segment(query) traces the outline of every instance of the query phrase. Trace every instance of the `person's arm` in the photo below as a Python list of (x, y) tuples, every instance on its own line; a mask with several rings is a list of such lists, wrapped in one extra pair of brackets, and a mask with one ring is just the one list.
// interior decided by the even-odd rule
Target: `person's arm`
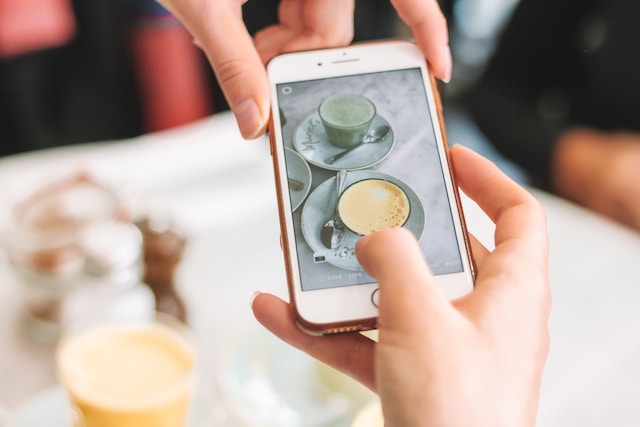
[(401, 228), (382, 231), (360, 239), (355, 250), (364, 270), (379, 281), (380, 292), (378, 344), (359, 334), (318, 337), (307, 335), (296, 327), (288, 304), (270, 294), (257, 294), (252, 303), (253, 313), (259, 321), (281, 339), (357, 379), (380, 395), (386, 426), (477, 426), (534, 427), (541, 379), (550, 339), (547, 323), (550, 310), (550, 294), (548, 282), (548, 240), (544, 210), (532, 195), (504, 175), (494, 164), (465, 148), (456, 145), (451, 151), (456, 178), (461, 189), (479, 205), (496, 224), (495, 248), (491, 253), (476, 242), (473, 249), (478, 271), (475, 288), (469, 295), (450, 302), (436, 283), (413, 235)]
[(558, 194), (564, 197), (634, 228), (640, 231), (640, 133), (627, 131), (607, 132), (591, 128), (581, 127), (568, 130), (560, 137), (556, 146), (552, 165), (553, 187)]
[[(561, 196), (632, 227), (640, 230), (640, 139), (635, 112), (638, 108), (638, 86), (635, 82), (640, 63), (628, 54), (634, 45), (633, 16), (637, 16), (640, 8), (630, 8), (618, 3), (609, 4), (605, 12), (591, 0), (581, 2), (579, 7), (566, 0), (522, 0), (503, 36), (495, 54), (477, 88), (470, 96), (471, 111), (480, 128), (500, 151), (522, 166), (537, 179), (534, 183)], [(543, 23), (544, 31), (535, 31)]]

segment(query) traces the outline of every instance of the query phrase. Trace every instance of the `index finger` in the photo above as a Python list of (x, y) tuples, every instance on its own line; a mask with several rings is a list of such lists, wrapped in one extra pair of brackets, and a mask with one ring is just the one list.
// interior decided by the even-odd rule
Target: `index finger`
[(452, 69), (452, 60), (449, 45), (448, 32), (446, 19), (436, 0), (391, 0), (399, 16), (411, 29), (416, 43), (420, 48), (425, 56), (435, 76), (446, 82), (450, 81)]
[(197, 40), (206, 54), (229, 105), (236, 118), (243, 138), (257, 138), (264, 132), (269, 116), (269, 87), (265, 68), (256, 50), (251, 37), (247, 31), (242, 16), (242, 1), (232, 0), (199, 0), (183, 1), (161, 0), (162, 4), (170, 10), (188, 29)]

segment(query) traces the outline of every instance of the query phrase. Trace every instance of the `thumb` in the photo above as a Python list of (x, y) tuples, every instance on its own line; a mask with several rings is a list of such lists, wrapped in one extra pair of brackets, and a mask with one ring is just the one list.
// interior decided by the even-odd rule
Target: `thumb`
[(438, 287), (413, 234), (405, 228), (396, 228), (377, 232), (360, 239), (356, 247), (356, 254), (365, 271), (377, 280), (379, 285), (379, 326), (381, 333), (388, 328), (398, 331), (408, 332), (419, 329), (419, 334), (423, 334), (425, 325), (429, 324), (426, 315), (433, 321), (433, 316), (450, 306), (447, 298)]
[(203, 1), (181, 2), (162, 0), (180, 20), (195, 38), (206, 54), (229, 105), (236, 118), (243, 137), (251, 139), (259, 137), (265, 130), (269, 115), (270, 101), (268, 80), (264, 66), (243, 21), (241, 8), (243, 2), (229, 1)]

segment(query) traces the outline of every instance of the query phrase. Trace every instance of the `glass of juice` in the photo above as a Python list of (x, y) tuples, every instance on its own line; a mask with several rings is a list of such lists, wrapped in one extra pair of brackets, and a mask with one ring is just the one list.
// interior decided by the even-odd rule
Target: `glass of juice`
[(167, 315), (157, 313), (152, 320), (102, 321), (72, 327), (61, 339), (56, 352), (56, 360), (59, 380), (68, 395), (72, 411), (73, 427), (182, 427), (186, 426), (195, 386), (195, 374), (196, 354), (189, 329), (179, 321)]

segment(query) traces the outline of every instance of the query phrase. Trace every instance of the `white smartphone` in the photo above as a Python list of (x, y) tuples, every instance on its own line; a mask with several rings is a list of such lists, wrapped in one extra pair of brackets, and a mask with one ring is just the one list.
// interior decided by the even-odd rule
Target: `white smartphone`
[(473, 289), (474, 270), (458, 193), (449, 167), (448, 148), (437, 87), (420, 50), (409, 40), (396, 40), (356, 44), (348, 47), (282, 54), (268, 64), (272, 103), (272, 116), (269, 131), (275, 173), (282, 238), (289, 292), (296, 321), (301, 329), (312, 334), (328, 334), (376, 328), (378, 287), (375, 280), (364, 272), (355, 255), (355, 244), (360, 237), (383, 228), (404, 226), (415, 235), (438, 284), (451, 299), (461, 296)]

